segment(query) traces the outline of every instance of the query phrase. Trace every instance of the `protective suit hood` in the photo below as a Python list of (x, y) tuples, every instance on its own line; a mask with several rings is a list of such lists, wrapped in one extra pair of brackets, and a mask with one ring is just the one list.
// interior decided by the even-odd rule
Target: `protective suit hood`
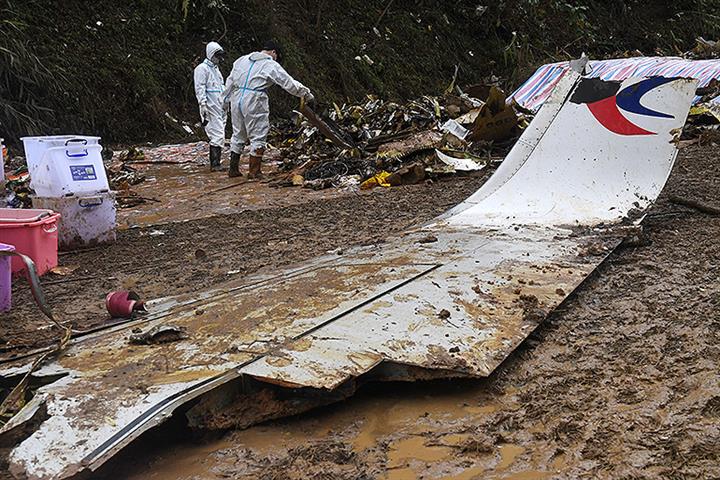
[(270, 55), (260, 52), (254, 52), (250, 54), (249, 58), (251, 61), (268, 60), (272, 60), (272, 58)]
[(214, 54), (218, 52), (223, 50), (219, 43), (215, 42), (211, 42), (207, 44), (206, 49), (206, 59), (211, 60)]

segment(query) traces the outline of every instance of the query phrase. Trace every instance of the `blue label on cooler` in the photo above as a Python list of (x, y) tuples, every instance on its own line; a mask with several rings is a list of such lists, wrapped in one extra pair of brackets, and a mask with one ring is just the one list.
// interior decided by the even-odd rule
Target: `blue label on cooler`
[(97, 176), (93, 165), (79, 165), (77, 166), (70, 166), (71, 173), (73, 180), (77, 181), (92, 180), (96, 180)]

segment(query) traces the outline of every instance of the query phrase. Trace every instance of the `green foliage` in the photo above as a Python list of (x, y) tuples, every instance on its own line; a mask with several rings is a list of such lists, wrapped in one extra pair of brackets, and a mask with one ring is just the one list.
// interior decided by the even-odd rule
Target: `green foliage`
[(24, 130), (30, 133), (36, 133), (48, 128), (47, 121), (54, 117), (54, 110), (44, 104), (41, 99), (43, 95), (59, 93), (55, 86), (54, 78), (65, 79), (65, 72), (60, 68), (51, 71), (33, 51), (29, 43), (22, 40), (21, 34), (25, 26), (20, 20), (0, 20), (0, 37), (6, 39), (0, 47), (0, 96), (3, 100), (0, 104), (0, 118), (5, 131), (10, 132)]
[(198, 13), (203, 10), (216, 10), (222, 12), (228, 11), (228, 7), (223, 0), (205, 0), (202, 2), (196, 2), (189, 0), (180, 0), (180, 9), (183, 21), (187, 21), (189, 15), (192, 9), (193, 13)]
[(187, 19), (190, 8), (190, 0), (181, 0), (181, 8), (183, 19), (183, 21), (186, 21)]
[[(179, 130), (164, 115), (196, 121), (197, 111), (192, 86), (192, 69), (203, 57), (205, 42), (219, 40), (229, 54), (222, 71), (227, 74), (234, 59), (257, 48), (270, 37), (285, 47), (283, 63), (287, 70), (312, 89), (322, 103), (363, 98), (368, 92), (401, 99), (444, 90), (458, 65), (460, 86), (498, 76), (507, 90), (516, 86), (541, 63), (575, 57), (584, 51), (595, 58), (619, 55), (637, 49), (646, 54), (675, 54), (692, 48), (696, 37), (720, 39), (720, 0), (574, 0), (498, 0), (490, 3), (465, 0), (217, 0), (140, 0), (83, 2), (79, 0), (1, 0), (0, 13), (0, 133), (11, 140), (27, 134), (94, 133), (109, 141), (175, 140)], [(271, 95), (273, 112), (281, 114), (296, 106), (296, 100), (274, 91)], [(365, 54), (373, 61), (372, 65), (361, 59)]]

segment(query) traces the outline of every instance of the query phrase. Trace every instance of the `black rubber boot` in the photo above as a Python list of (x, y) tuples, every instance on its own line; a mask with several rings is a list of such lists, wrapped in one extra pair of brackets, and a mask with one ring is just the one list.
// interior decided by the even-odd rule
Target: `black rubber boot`
[(225, 169), (221, 165), (221, 147), (217, 146), (210, 146), (210, 163), (211, 171), (222, 171)]
[(242, 176), (239, 171), (240, 155), (239, 153), (231, 152), (230, 157), (230, 164), (228, 172), (228, 177), (233, 178)]

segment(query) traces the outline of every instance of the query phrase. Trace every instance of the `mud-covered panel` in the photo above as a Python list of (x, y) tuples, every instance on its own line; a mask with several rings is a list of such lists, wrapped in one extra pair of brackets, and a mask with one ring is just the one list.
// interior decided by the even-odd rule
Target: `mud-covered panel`
[(489, 375), (527, 336), (595, 267), (619, 241), (617, 237), (594, 238), (597, 254), (588, 254), (585, 238), (564, 238), (538, 229), (517, 231), (510, 235), (491, 231), (483, 235), (439, 234), (434, 246), (426, 247), (424, 255), (429, 257), (462, 244), (468, 255), (455, 255), (445, 264), (314, 331), (276, 350), (270, 355), (240, 370), (258, 378), (300, 386), (331, 389), (352, 377), (365, 373), (381, 361), (480, 376)]
[[(308, 269), (295, 274), (266, 281), (251, 288), (233, 288), (196, 302), (180, 303), (157, 315), (152, 321), (142, 322), (76, 343), (56, 362), (39, 371), (68, 372), (68, 376), (39, 390), (36, 394), (46, 402), (49, 418), (11, 454), (14, 468), (22, 474), (31, 472), (40, 477), (68, 476), (91, 453), (110, 439), (122, 441), (125, 436), (136, 436), (152, 417), (137, 421), (164, 402), (186, 396), (192, 398), (192, 390), (223, 373), (249, 363), (279, 346), (383, 293), (417, 277), (434, 266), (430, 265), (415, 266), (394, 262), (390, 264), (339, 264)], [(131, 335), (158, 325), (172, 325), (185, 330), (187, 338), (167, 343), (136, 345), (130, 342)]]

